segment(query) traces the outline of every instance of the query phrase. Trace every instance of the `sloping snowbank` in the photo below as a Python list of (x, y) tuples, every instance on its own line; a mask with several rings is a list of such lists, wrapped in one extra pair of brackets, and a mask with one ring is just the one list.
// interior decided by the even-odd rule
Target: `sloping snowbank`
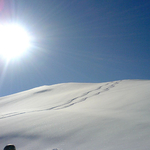
[(101, 150), (99, 149), (108, 150), (120, 150), (124, 149), (133, 150), (146, 150), (150, 148), (150, 106), (150, 80), (124, 80), (122, 81), (118, 81), (103, 83), (67, 83), (40, 87), (12, 95), (0, 98), (0, 147), (2, 150), (4, 146), (9, 143), (15, 144), (18, 150), (31, 150), (35, 149), (40, 150), (42, 149), (49, 150), (56, 148), (63, 150)]

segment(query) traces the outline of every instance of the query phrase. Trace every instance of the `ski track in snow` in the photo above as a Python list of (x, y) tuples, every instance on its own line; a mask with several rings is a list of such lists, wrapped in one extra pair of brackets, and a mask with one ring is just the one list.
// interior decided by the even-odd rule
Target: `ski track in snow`
[[(0, 119), (3, 119), (16, 116), (25, 114), (39, 112), (43, 111), (58, 110), (67, 108), (74, 105), (85, 101), (89, 98), (96, 96), (100, 94), (108, 91), (115, 87), (115, 86), (121, 82), (121, 79), (120, 81), (110, 82), (98, 87), (95, 89), (88, 91), (87, 92), (82, 94), (82, 95), (76, 97), (63, 104), (48, 108), (39, 110), (28, 111), (20, 112), (14, 112), (5, 114), (0, 116)], [(45, 89), (47, 90), (42, 90), (37, 92), (31, 93), (33, 94), (31, 95), (47, 92), (51, 91), (53, 89)], [(13, 102), (16, 101), (18, 101), (22, 98), (16, 98), (18, 99), (14, 99)], [(26, 96), (22, 99), (28, 98), (32, 95), (27, 96)], [(10, 103), (9, 101), (8, 103)]]
[[(84, 101), (87, 100), (87, 99), (98, 95), (109, 90), (114, 87), (116, 87), (114, 86), (120, 82), (118, 81), (113, 83), (112, 84), (108, 83), (93, 90), (89, 91), (85, 93), (80, 96), (76, 97), (72, 99), (66, 103), (61, 105), (62, 106), (58, 106), (54, 109), (58, 109), (56, 110), (66, 108), (76, 104)], [(105, 88), (101, 91), (101, 88), (104, 86), (108, 86)], [(94, 93), (92, 95), (88, 96), (90, 93)]]

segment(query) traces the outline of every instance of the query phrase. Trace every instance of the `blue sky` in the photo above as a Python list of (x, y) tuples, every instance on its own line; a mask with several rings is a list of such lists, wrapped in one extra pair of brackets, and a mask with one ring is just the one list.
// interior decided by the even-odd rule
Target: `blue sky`
[(3, 9), (11, 14), (4, 18), (3, 11), (0, 12), (1, 22), (3, 19), (12, 21), (23, 25), (34, 38), (34, 40), (31, 47), (26, 55), (17, 60), (10, 61), (7, 65), (5, 60), (0, 59), (0, 96), (3, 96), (26, 90), (43, 85), (50, 85), (59, 83), (74, 82), (103, 82), (127, 79), (150, 79), (150, 0), (141, 1), (143, 0), (83, 0), (37, 0), (18, 0), (14, 1), (10, 4), (8, 0), (5, 0), (5, 5)]

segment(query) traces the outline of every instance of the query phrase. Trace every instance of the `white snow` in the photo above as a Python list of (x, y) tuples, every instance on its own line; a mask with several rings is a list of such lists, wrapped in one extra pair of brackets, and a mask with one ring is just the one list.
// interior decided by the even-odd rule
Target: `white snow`
[(44, 86), (33, 89), (12, 95), (0, 98), (0, 149), (3, 149), (6, 144), (15, 144), (17, 150), (50, 150), (58, 148), (60, 150), (146, 150), (150, 149), (150, 80), (125, 80), (121, 81), (117, 81), (104, 83), (66, 83), (49, 86)]

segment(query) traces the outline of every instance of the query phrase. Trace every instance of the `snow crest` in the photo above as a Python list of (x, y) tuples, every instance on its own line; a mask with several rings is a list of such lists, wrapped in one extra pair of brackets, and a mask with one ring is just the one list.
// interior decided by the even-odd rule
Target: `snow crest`
[(150, 111), (150, 80), (124, 80), (122, 81), (117, 81), (102, 83), (66, 83), (49, 86), (44, 86), (33, 89), (12, 95), (0, 98), (0, 141), (1, 149), (9, 143), (16, 144), (17, 150), (34, 149), (40, 150), (41, 149), (50, 150), (77, 150), (88, 149), (92, 150), (101, 149), (113, 150), (128, 149), (134, 149), (138, 150), (145, 149), (149, 149), (150, 145), (150, 121), (149, 117)]

